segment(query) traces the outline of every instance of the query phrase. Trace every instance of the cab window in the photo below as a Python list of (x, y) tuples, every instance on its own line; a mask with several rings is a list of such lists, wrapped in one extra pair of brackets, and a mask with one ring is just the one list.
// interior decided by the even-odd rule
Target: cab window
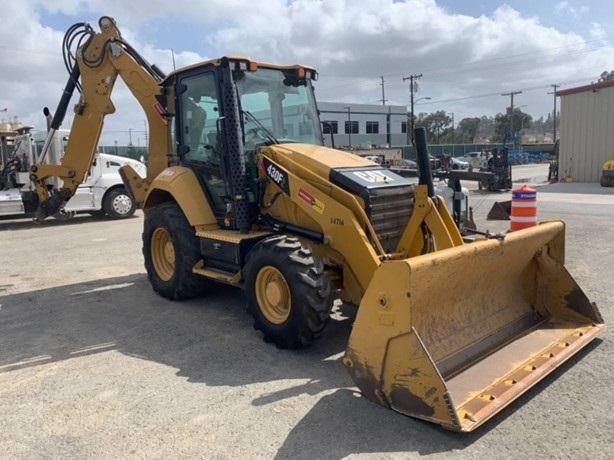
[(225, 211), (228, 194), (226, 185), (222, 174), (220, 160), (224, 146), (218, 129), (219, 121), (219, 103), (215, 76), (211, 71), (181, 78), (180, 85), (186, 89), (179, 95), (179, 108), (181, 116), (177, 125), (177, 140), (182, 157), (182, 163), (193, 167), (204, 184), (210, 199), (214, 212), (221, 213)]

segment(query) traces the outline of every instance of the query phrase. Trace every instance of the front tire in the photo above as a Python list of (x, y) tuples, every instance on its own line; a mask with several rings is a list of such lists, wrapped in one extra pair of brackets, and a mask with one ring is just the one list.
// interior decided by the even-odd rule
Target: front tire
[(144, 224), (143, 241), (143, 252), (148, 278), (155, 292), (165, 298), (172, 300), (179, 300), (197, 297), (203, 294), (214, 282), (208, 279), (193, 273), (192, 268), (201, 258), (199, 240), (179, 206), (173, 202), (168, 202), (157, 206), (147, 213)]
[(248, 255), (243, 271), (243, 277), (245, 281), (248, 309), (254, 320), (254, 327), (263, 332), (265, 341), (273, 343), (279, 348), (298, 348), (306, 345), (321, 334), (328, 321), (332, 305), (332, 293), (329, 279), (323, 272), (323, 263), (313, 256), (310, 249), (303, 246), (297, 238), (282, 236), (275, 236), (258, 243)]
[(121, 219), (131, 217), (135, 212), (137, 207), (135, 203), (123, 187), (118, 187), (111, 190), (104, 196), (102, 208), (107, 215), (113, 219)]

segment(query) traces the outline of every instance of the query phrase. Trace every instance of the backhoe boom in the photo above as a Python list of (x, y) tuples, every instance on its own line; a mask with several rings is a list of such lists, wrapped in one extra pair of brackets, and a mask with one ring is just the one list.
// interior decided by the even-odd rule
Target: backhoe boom
[[(74, 119), (65, 153), (60, 165), (40, 163), (31, 167), (31, 178), (35, 183), (40, 205), (36, 217), (42, 219), (58, 212), (85, 179), (94, 157), (102, 131), (105, 116), (116, 112), (111, 97), (116, 79), (120, 76), (144, 110), (149, 125), (148, 160), (147, 179), (143, 180), (128, 166), (123, 167), (122, 174), (126, 186), (138, 204), (142, 205), (149, 183), (167, 166), (174, 163), (168, 152), (172, 151), (168, 126), (166, 99), (160, 96), (161, 89), (159, 84), (165, 75), (150, 65), (124, 41), (112, 18), (102, 17), (99, 22), (100, 32), (96, 33), (88, 24), (82, 24), (87, 40), (78, 48), (68, 81), (52, 122), (48, 140), (60, 127), (75, 88), (80, 90), (79, 100), (74, 108)], [(58, 190), (50, 189), (45, 180), (53, 176), (58, 177), (63, 183)], [(70, 34), (76, 30), (74, 25), (67, 34), (64, 43), (71, 43)]]

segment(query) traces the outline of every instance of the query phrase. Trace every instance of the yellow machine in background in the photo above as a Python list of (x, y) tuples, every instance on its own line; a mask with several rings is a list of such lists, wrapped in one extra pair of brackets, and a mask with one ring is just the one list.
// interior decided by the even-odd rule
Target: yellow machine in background
[(602, 168), (602, 175), (599, 182), (602, 187), (614, 187), (614, 160), (610, 160), (605, 162)]
[[(61, 208), (88, 170), (106, 115), (115, 111), (110, 98), (115, 79), (120, 76), (144, 108), (149, 122), (148, 177), (142, 180), (130, 167), (122, 168), (125, 183), (144, 211), (143, 250), (148, 277), (154, 290), (168, 300), (201, 296), (220, 282), (243, 287), (254, 322), (266, 340), (284, 349), (304, 346), (321, 334), (327, 324), (335, 295), (359, 308), (343, 361), (360, 390), (373, 401), (407, 415), (429, 420), (454, 430), (469, 431), (482, 424), (582, 348), (605, 328), (599, 313), (564, 267), (564, 224), (555, 221), (505, 236), (465, 244), (442, 200), (433, 194), (424, 130), (416, 130), (420, 182), (419, 186), (381, 166), (350, 153), (324, 147), (312, 82), (318, 74), (311, 67), (273, 65), (236, 57), (225, 57), (179, 69), (167, 76), (144, 60), (121, 36), (113, 19), (102, 16), (97, 33), (88, 24), (76, 24), (67, 31), (66, 45), (76, 43), (80, 51), (67, 50), (70, 77), (50, 129), (59, 129), (74, 88), (81, 91), (62, 165), (31, 168), (40, 201), (38, 218), (44, 218)], [(48, 189), (44, 180), (54, 175), (63, 179), (63, 189)]]

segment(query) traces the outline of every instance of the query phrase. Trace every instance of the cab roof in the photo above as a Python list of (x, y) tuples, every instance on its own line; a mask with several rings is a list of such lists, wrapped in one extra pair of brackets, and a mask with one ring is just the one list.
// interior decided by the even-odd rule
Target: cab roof
[(233, 62), (246, 62), (249, 64), (254, 64), (259, 68), (263, 68), (285, 70), (292, 70), (302, 68), (306, 70), (316, 71), (314, 67), (299, 64), (289, 65), (282, 65), (252, 60), (249, 56), (229, 55), (223, 57), (199, 62), (194, 64), (177, 69), (168, 74), (161, 84), (163, 84), (171, 80), (177, 75), (185, 73), (187, 71), (200, 68), (213, 67), (221, 67), (223, 59), (227, 59)]

